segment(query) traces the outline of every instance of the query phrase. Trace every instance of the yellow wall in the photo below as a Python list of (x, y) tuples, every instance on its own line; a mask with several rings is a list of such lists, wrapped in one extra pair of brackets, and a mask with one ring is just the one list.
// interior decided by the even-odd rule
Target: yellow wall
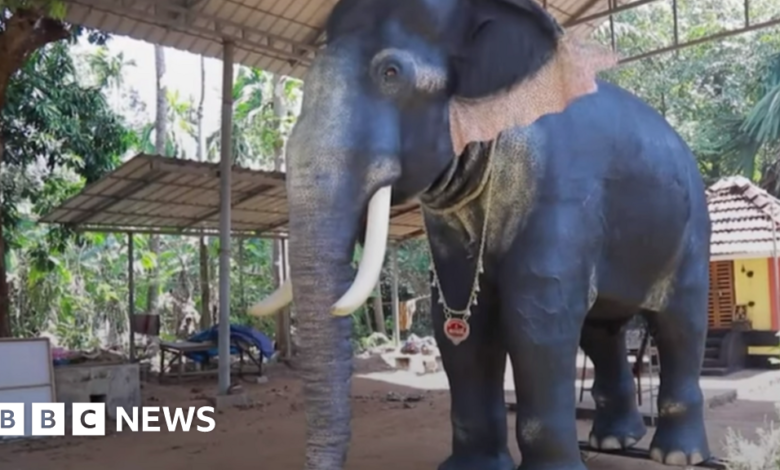
[[(747, 305), (748, 317), (752, 324), (752, 328), (758, 330), (771, 330), (771, 311), (769, 265), (766, 258), (755, 259), (734, 260), (735, 295), (737, 304)], [(753, 302), (753, 306), (749, 306), (749, 302)], [(752, 271), (752, 277), (747, 276)]]
[[(770, 280), (769, 264), (766, 258), (758, 259), (734, 260), (735, 301), (739, 305), (747, 305), (748, 317), (752, 324), (752, 328), (758, 330), (772, 330), (771, 314), (772, 310), (770, 289), (772, 288)], [(778, 355), (778, 347), (748, 347), (748, 354), (755, 355)], [(747, 276), (752, 271), (752, 277)], [(753, 306), (748, 306), (752, 300)]]

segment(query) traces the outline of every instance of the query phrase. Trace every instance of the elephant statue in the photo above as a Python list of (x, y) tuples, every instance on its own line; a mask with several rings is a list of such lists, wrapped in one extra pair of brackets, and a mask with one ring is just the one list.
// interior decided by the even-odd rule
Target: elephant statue
[[(597, 72), (617, 64), (613, 53), (575, 39), (533, 0), (338, 0), (326, 23), (327, 42), (307, 71), (301, 114), (287, 142), (290, 277), (277, 291), (251, 308), (253, 315), (268, 315), (294, 301), (298, 324), (307, 421), (306, 470), (343, 470), (350, 440), (351, 316), (376, 286), (386, 251), (391, 206), (419, 200), (433, 261), (431, 270), (433, 323), (451, 393), (452, 450), (439, 470), (585, 470), (578, 447), (575, 413), (576, 356), (580, 346), (594, 363), (596, 415), (589, 438), (594, 447), (613, 451), (634, 445), (647, 431), (635, 401), (635, 387), (625, 348), (625, 324), (637, 314), (645, 317), (653, 333), (661, 363), (657, 429), (650, 447), (653, 460), (672, 466), (696, 464), (710, 458), (699, 381), (707, 328), (708, 274), (711, 229), (703, 182), (690, 148), (658, 112), (629, 92), (596, 78)], [(504, 378), (507, 356), (512, 363), (516, 392), (516, 439), (523, 458), (518, 468), (509, 453)], [(357, 242), (364, 248), (357, 270), (350, 265)]]

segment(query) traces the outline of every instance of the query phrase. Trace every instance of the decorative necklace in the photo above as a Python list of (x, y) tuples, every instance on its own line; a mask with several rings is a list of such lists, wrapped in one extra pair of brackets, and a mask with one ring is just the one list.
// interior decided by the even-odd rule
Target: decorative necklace
[[(442, 305), (445, 318), (443, 329), (446, 336), (456, 346), (467, 339), (470, 334), (470, 326), (468, 322), (471, 315), (471, 307), (477, 305), (477, 300), (480, 289), (480, 274), (484, 273), (483, 260), (487, 237), (487, 231), (492, 199), (492, 186), (493, 177), (492, 165), (498, 136), (492, 142), (488, 157), (488, 167), (485, 176), (476, 191), (454, 206), (443, 210), (433, 210), (427, 207), (426, 210), (438, 215), (445, 215), (457, 211), (482, 194), (487, 191), (482, 231), (474, 278), (471, 290), (466, 307), (459, 310), (452, 308), (446, 303), (432, 255), (430, 269), (434, 275), (430, 287), (437, 289), (439, 293), (438, 303)], [(427, 237), (427, 229), (423, 223), (425, 231)]]

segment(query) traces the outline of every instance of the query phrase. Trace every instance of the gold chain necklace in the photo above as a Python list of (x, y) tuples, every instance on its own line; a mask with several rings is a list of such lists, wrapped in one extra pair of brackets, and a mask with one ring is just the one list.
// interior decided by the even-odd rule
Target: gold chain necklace
[[(493, 166), (493, 158), (498, 138), (497, 136), (491, 144), (488, 159), (486, 174), (477, 190), (453, 207), (442, 210), (434, 210), (429, 208), (425, 210), (438, 215), (443, 215), (455, 212), (482, 194), (487, 191), (483, 225), (474, 279), (466, 307), (459, 310), (451, 308), (446, 302), (432, 255), (430, 269), (433, 275), (431, 287), (437, 289), (439, 293), (438, 303), (442, 305), (445, 318), (444, 327), (444, 332), (448, 339), (457, 345), (466, 340), (470, 333), (470, 326), (468, 322), (471, 315), (471, 307), (477, 305), (477, 300), (480, 289), (480, 274), (484, 273), (484, 266), (483, 262), (492, 198)], [(423, 224), (427, 237), (427, 227)]]

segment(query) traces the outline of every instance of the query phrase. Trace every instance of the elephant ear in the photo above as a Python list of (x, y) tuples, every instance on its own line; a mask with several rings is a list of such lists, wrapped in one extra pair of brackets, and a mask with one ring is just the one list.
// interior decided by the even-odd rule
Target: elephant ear
[(609, 50), (600, 46), (587, 44), (568, 35), (548, 13), (534, 0), (472, 0), (468, 23), (462, 42), (453, 55), (450, 65), (453, 95), (450, 105), (450, 121), (453, 149), (458, 156), (470, 142), (491, 141), (502, 131), (509, 128), (528, 125), (544, 115), (563, 111), (574, 99), (597, 91), (596, 74), (617, 64), (617, 57)]

